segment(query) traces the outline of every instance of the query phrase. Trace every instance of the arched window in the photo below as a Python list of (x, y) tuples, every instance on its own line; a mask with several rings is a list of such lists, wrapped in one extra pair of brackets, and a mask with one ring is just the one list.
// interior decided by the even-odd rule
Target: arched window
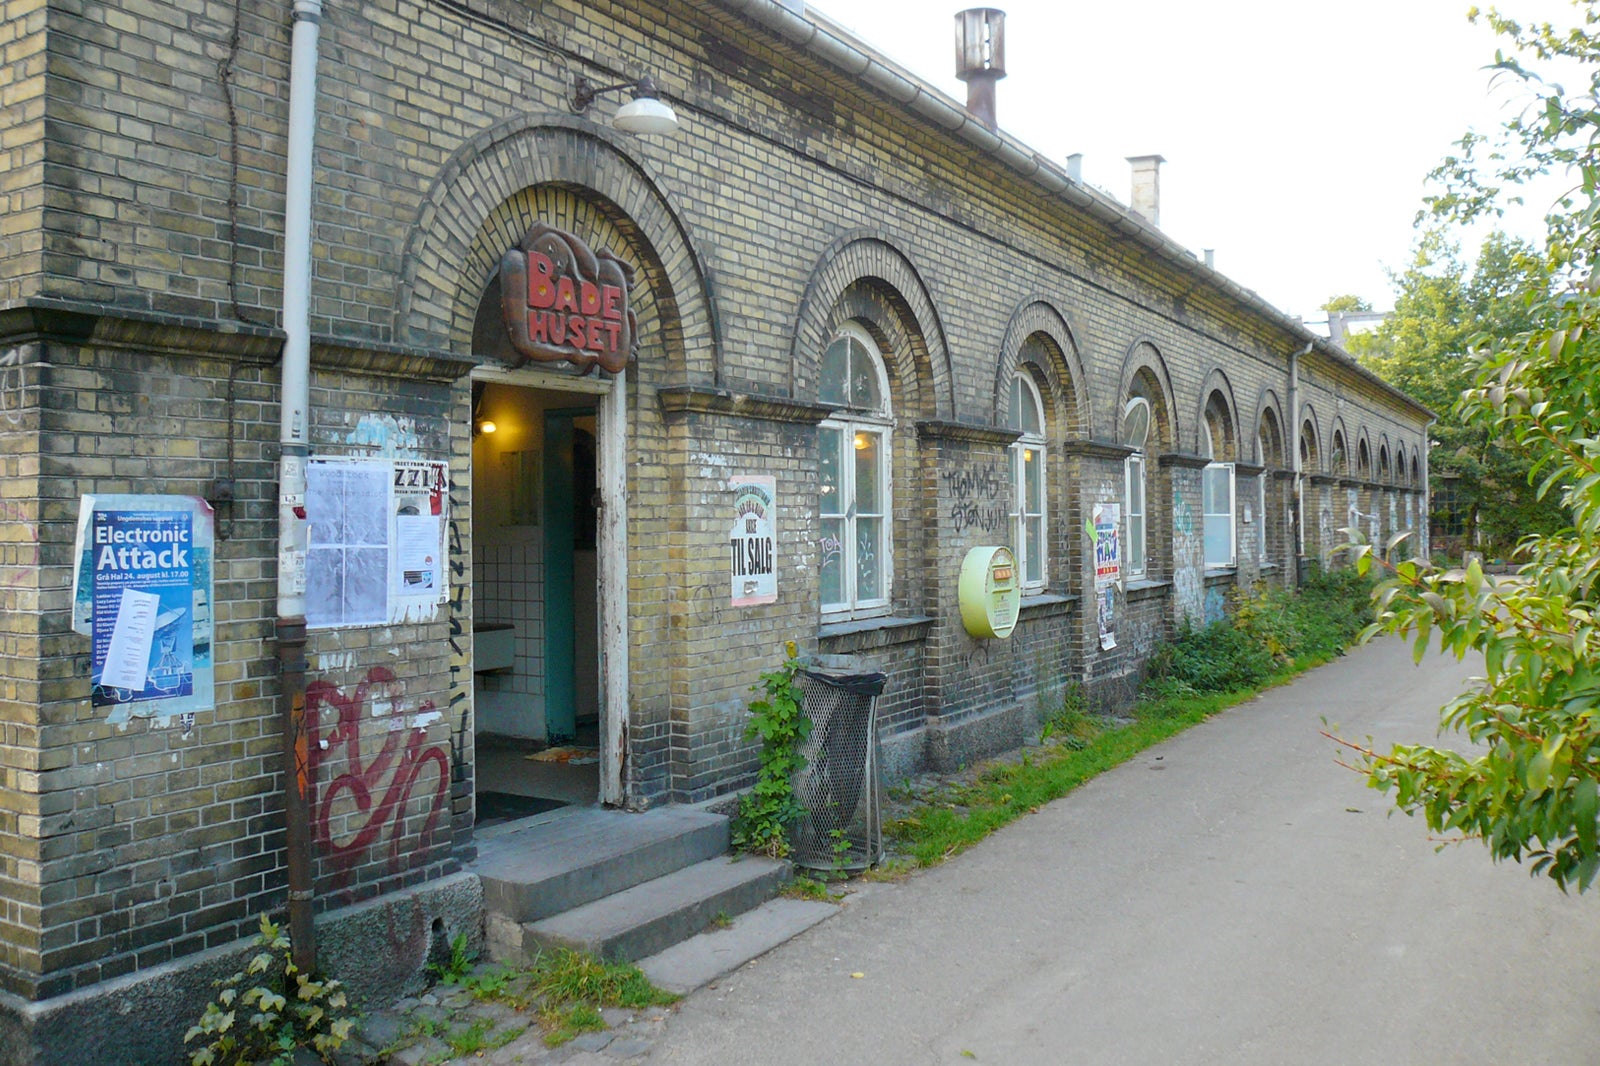
[(1046, 523), (1046, 443), (1042, 402), (1036, 386), (1026, 371), (1019, 370), (1013, 380), (1008, 428), (1020, 431), (1022, 435), (1009, 449), (1012, 507), (1011, 511), (1012, 541), (1024, 592), (1041, 590), (1045, 587), (1047, 570)]
[(1342, 429), (1335, 429), (1333, 437), (1333, 445), (1330, 460), (1329, 473), (1337, 475), (1348, 473), (1348, 460), (1343, 433)]
[(1229, 460), (1232, 454), (1232, 428), (1226, 403), (1220, 393), (1213, 393), (1206, 406), (1201, 443), (1204, 456), (1211, 461), (1202, 472), (1202, 498), (1204, 559), (1206, 568), (1228, 568), (1236, 565), (1235, 494), (1235, 464)]
[(1125, 405), (1122, 422), (1122, 443), (1135, 450), (1125, 459), (1125, 482), (1124, 505), (1127, 535), (1126, 542), (1126, 560), (1129, 577), (1143, 577), (1147, 571), (1146, 550), (1146, 451), (1152, 418), (1150, 402), (1142, 396), (1133, 396)]
[(1271, 408), (1263, 410), (1259, 423), (1257, 445), (1257, 462), (1265, 469), (1257, 479), (1257, 545), (1259, 562), (1265, 566), (1270, 560), (1269, 530), (1276, 525), (1276, 517), (1269, 517), (1267, 487), (1271, 469), (1281, 469), (1283, 465), (1283, 438), (1276, 415)]
[(889, 518), (892, 513), (889, 447), (892, 426), (888, 384), (881, 353), (871, 335), (857, 323), (846, 323), (822, 355), (819, 377), (820, 402), (837, 408), (819, 427), (819, 483), (821, 530), (821, 608), (824, 615), (843, 617), (887, 612), (889, 607), (891, 582)]

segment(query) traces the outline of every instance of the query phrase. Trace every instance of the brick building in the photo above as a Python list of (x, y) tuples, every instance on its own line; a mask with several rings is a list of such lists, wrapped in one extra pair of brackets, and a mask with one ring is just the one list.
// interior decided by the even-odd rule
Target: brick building
[[(396, 0), (293, 7), (318, 27), (304, 315), (289, 315), (291, 4), (6, 0), (0, 203), (0, 1062), (34, 1062), (26, 1048), (103, 1033), (115, 1013), (64, 1007), (235, 942), (287, 899), (276, 618), (280, 560), (310, 572), (306, 686), (316, 907), (331, 911), (423, 886), (464, 893), (487, 752), (576, 740), (589, 798), (634, 809), (716, 800), (750, 783), (754, 750), (742, 740), (750, 686), (793, 639), (807, 653), (849, 655), (890, 675), (879, 719), (886, 773), (953, 765), (1019, 742), (1063, 683), (1108, 706), (1127, 699), (1150, 647), (1179, 620), (1219, 617), (1231, 590), (1292, 579), (1306, 558), (1328, 560), (1352, 520), (1376, 537), (1425, 528), (1425, 410), (1164, 237), (1150, 217), (1087, 187), (793, 0)], [(94, 638), (74, 619), (88, 498), (205, 498), (193, 521), (214, 526), (206, 592), (212, 678), (194, 711), (102, 702)], [(552, 247), (625, 276), (629, 318), (590, 306), (578, 269), (570, 312), (596, 315), (571, 361), (531, 360), (507, 319), (560, 344), (507, 252), (535, 265)], [(309, 553), (283, 540), (279, 478), (286, 350), (309, 347)], [(1009, 545), (1022, 602), (1009, 638), (977, 640), (962, 626), (957, 577), (970, 549)], [(386, 496), (392, 541), (361, 543), (318, 524), (402, 468), (443, 474), (432, 517)], [(620, 133), (610, 121), (627, 94), (605, 93), (576, 113), (576, 82), (629, 85), (648, 74), (681, 122), (672, 134)], [(618, 372), (584, 366), (607, 328), (627, 341)], [(394, 563), (428, 536), (443, 538), (438, 573)], [(358, 589), (362, 556), (392, 585), (376, 602)], [(769, 551), (738, 543), (753, 513), (776, 535)], [(432, 934), (421, 910), (390, 942), (425, 945)], [(1097, 581), (1095, 522), (1119, 544)]]

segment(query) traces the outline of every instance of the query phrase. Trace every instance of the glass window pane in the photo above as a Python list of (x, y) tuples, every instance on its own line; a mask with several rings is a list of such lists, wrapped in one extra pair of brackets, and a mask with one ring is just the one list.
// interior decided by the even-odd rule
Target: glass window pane
[(1130, 405), (1125, 414), (1124, 423), (1123, 444), (1143, 449), (1147, 439), (1150, 417), (1150, 411), (1147, 403), (1141, 400)]
[(821, 523), (822, 536), (819, 546), (820, 555), (821, 601), (825, 607), (842, 604), (845, 600), (844, 583), (843, 539), (844, 521), (840, 518), (824, 518)]
[(1025, 547), (1026, 567), (1025, 580), (1031, 583), (1043, 582), (1043, 517), (1034, 517), (1026, 520), (1025, 527), (1026, 549)]
[(851, 338), (851, 351), (850, 402), (853, 407), (877, 411), (883, 406), (875, 360), (860, 342)]
[(856, 523), (856, 595), (858, 601), (883, 598), (883, 573), (882, 546), (883, 518), (859, 518)]
[(824, 426), (819, 429), (819, 492), (822, 514), (843, 514), (846, 506), (842, 496), (840, 452), (844, 431), (841, 427)]
[(1142, 573), (1145, 569), (1145, 540), (1144, 519), (1142, 514), (1128, 516), (1128, 537), (1127, 550), (1129, 571), (1135, 573)]
[(1018, 401), (1019, 419), (1016, 427), (1028, 433), (1037, 435), (1042, 434), (1042, 418), (1035, 388), (1019, 374), (1016, 380), (1016, 386), (1018, 393)]
[(1023, 451), (1026, 505), (1026, 510), (1031, 513), (1039, 514), (1044, 512), (1044, 453), (1042, 449), (1030, 448)]
[(1209, 567), (1224, 567), (1233, 565), (1232, 548), (1232, 516), (1207, 515), (1204, 520), (1204, 540), (1205, 564)]
[(1229, 500), (1228, 481), (1229, 470), (1225, 467), (1213, 466), (1206, 468), (1203, 473), (1203, 512), (1208, 515), (1229, 513), (1231, 509)]
[(1130, 512), (1142, 515), (1144, 511), (1143, 463), (1136, 458), (1129, 461), (1128, 468), (1128, 505)]
[(856, 428), (853, 437), (853, 449), (855, 456), (855, 482), (854, 509), (857, 513), (883, 514), (882, 488), (880, 480), (882, 433)]
[(1023, 401), (1022, 397), (1023, 387), (1020, 375), (1012, 379), (1010, 402), (1010, 408), (1006, 424), (1006, 428), (1021, 430), (1023, 427), (1021, 422)]
[(850, 339), (842, 336), (827, 347), (823, 355), (819, 372), (819, 398), (821, 403), (842, 406), (848, 405), (848, 368)]

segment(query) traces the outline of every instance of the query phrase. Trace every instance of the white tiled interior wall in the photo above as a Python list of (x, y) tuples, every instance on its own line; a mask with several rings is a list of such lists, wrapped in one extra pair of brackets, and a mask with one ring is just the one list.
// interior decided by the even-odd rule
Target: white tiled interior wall
[[(480, 731), (535, 738), (544, 736), (543, 685), (543, 550), (541, 529), (518, 527), (514, 541), (498, 543), (483, 537), (474, 542), (475, 616), (476, 623), (509, 623), (515, 627), (515, 670), (478, 674), (476, 687)], [(490, 530), (491, 537), (503, 530)]]

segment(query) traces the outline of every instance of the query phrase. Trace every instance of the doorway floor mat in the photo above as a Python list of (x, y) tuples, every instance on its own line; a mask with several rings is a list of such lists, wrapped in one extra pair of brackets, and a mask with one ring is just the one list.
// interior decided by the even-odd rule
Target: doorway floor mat
[(528, 760), (542, 762), (556, 762), (571, 765), (585, 765), (598, 763), (598, 749), (572, 746), (561, 746), (548, 748), (525, 756)]
[(542, 797), (532, 797), (492, 791), (478, 791), (476, 795), (476, 824), (481, 825), (487, 822), (495, 822), (527, 817), (559, 808), (567, 805), (564, 801)]

